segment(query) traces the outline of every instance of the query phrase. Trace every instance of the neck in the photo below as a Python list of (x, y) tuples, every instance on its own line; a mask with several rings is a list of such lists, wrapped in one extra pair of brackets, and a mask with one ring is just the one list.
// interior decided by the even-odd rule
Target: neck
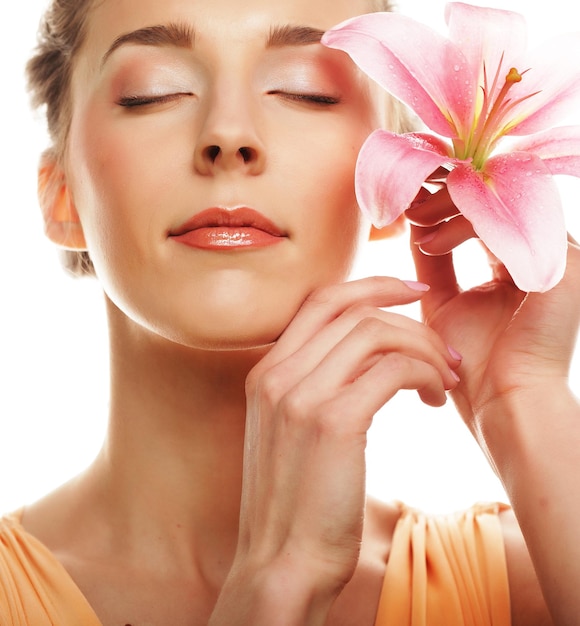
[(105, 518), (115, 520), (115, 532), (138, 547), (155, 545), (164, 560), (178, 555), (189, 562), (230, 562), (237, 542), (245, 421), (245, 379), (249, 370), (264, 353), (264, 349), (233, 352), (216, 352), (188, 349), (138, 329), (119, 311), (110, 312), (111, 360), (111, 395), (109, 431), (101, 453), (87, 474), (99, 499)]

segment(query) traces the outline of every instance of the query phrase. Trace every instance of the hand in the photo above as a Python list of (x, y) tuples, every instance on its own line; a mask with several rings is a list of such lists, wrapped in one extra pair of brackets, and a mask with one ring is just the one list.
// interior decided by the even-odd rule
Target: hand
[(285, 612), (291, 590), (297, 586), (309, 597), (320, 597), (331, 604), (355, 571), (359, 555), (365, 499), (365, 458), (366, 434), (376, 411), (400, 389), (416, 389), (425, 403), (439, 406), (446, 401), (445, 391), (458, 383), (452, 369), (459, 364), (435, 332), (418, 322), (380, 308), (417, 301), (425, 293), (392, 278), (371, 278), (321, 289), (310, 296), (268, 355), (251, 372), (247, 381), (247, 418), (239, 545), (231, 574), (239, 586), (248, 567), (255, 579), (276, 581), (266, 588), (285, 588)]
[(463, 293), (457, 285), (451, 251), (465, 240), (475, 236), (470, 224), (459, 214), (444, 187), (434, 195), (422, 194), (423, 203), (406, 213), (415, 225), (411, 228), (413, 241), (424, 241), (412, 246), (419, 279), (433, 286), (422, 302), (425, 321), (463, 354), (464, 358), (460, 371), (462, 382), (455, 391), (454, 398), (465, 421), (475, 434), (482, 433), (481, 418), (489, 413), (484, 409), (492, 405), (497, 406), (517, 394), (533, 397), (537, 394), (566, 393), (568, 375), (580, 319), (580, 249), (574, 241), (570, 240), (567, 272), (561, 283), (547, 293), (524, 294), (516, 288), (504, 267), (497, 259), (489, 255), (492, 272), (492, 281)]
[[(491, 255), (492, 281), (463, 293), (456, 284), (451, 251), (464, 240), (474, 236), (471, 225), (457, 212), (444, 188), (407, 213), (414, 225), (412, 230), (414, 253), (419, 279), (431, 284), (432, 288), (422, 301), (426, 321), (465, 356), (459, 370), (462, 380), (452, 395), (462, 415), (504, 485), (525, 540), (525, 546), (512, 532), (505, 536), (514, 606), (523, 602), (529, 605), (530, 581), (537, 576), (554, 622), (560, 624), (574, 624), (580, 612), (577, 590), (580, 580), (580, 557), (577, 520), (580, 513), (580, 499), (570, 486), (578, 472), (578, 447), (580, 443), (580, 404), (568, 387), (569, 368), (580, 321), (580, 247), (570, 238), (566, 273), (562, 281), (547, 293), (523, 294), (517, 290), (503, 266)], [(529, 574), (529, 556), (532, 560), (534, 572)]]

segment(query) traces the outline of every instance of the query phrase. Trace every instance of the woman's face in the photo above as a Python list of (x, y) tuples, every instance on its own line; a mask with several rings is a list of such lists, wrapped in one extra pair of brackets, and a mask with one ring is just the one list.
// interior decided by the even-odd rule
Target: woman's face
[(132, 320), (174, 341), (191, 346), (217, 348), (247, 347), (271, 342), (277, 338), (314, 287), (346, 279), (358, 244), (368, 231), (359, 214), (354, 195), (353, 175), (357, 153), (366, 136), (382, 122), (378, 97), (347, 56), (318, 44), (319, 34), (340, 21), (369, 9), (363, 0), (103, 0), (91, 11), (86, 42), (78, 57), (72, 82), (73, 114), (66, 160), (67, 180), (82, 223), (88, 248), (108, 298)]

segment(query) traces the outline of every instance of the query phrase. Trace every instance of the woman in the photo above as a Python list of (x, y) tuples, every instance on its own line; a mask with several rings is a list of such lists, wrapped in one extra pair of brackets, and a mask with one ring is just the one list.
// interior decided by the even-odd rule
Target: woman
[[(95, 271), (106, 295), (111, 351), (110, 427), (101, 453), (88, 470), (42, 500), (5, 519), (0, 529), (0, 621), (27, 624), (402, 624), (406, 623), (551, 624), (529, 553), (556, 623), (572, 623), (579, 609), (570, 591), (580, 578), (573, 520), (578, 504), (568, 497), (569, 475), (574, 471), (579, 408), (565, 382), (578, 320), (578, 247), (571, 243), (568, 275), (553, 292), (523, 298), (498, 266), (494, 284), (462, 294), (458, 292), (448, 251), (473, 234), (461, 217), (426, 242), (419, 226), (413, 233), (418, 282), (379, 277), (345, 283), (359, 244), (370, 235), (355, 202), (352, 180), (357, 151), (372, 128), (395, 125), (394, 108), (343, 54), (321, 47), (320, 34), (345, 18), (380, 7), (363, 0), (269, 0), (193, 2), (178, 0), (107, 0), (97, 3), (60, 3), (61, 19), (53, 21), (47, 48), (33, 60), (30, 71), (38, 102), (49, 101), (48, 118), (55, 146), (44, 158), (40, 173), (41, 204), (48, 238), (73, 254), (79, 271)], [(494, 506), (473, 509), (455, 520), (432, 520), (398, 505), (365, 500), (364, 449), (373, 414), (400, 389), (415, 389), (426, 404), (440, 406), (451, 389), (463, 416), (506, 486), (527, 542), (510, 511)], [(421, 299), (429, 328), (387, 309)], [(413, 221), (426, 224), (441, 199), (435, 198), (414, 210)], [(54, 50), (63, 44), (54, 27), (70, 37), (68, 56)]]

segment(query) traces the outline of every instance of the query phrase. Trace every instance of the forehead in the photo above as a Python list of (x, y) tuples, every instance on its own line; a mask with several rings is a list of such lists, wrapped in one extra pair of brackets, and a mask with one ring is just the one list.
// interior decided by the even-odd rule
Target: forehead
[(197, 35), (201, 38), (233, 40), (248, 40), (264, 36), (272, 26), (291, 24), (312, 26), (323, 31), (350, 17), (373, 10), (371, 0), (243, 0), (148, 0), (102, 0), (93, 7), (87, 25), (87, 45), (92, 48), (105, 49), (120, 35), (147, 26), (170, 23), (188, 23), (195, 27)]

